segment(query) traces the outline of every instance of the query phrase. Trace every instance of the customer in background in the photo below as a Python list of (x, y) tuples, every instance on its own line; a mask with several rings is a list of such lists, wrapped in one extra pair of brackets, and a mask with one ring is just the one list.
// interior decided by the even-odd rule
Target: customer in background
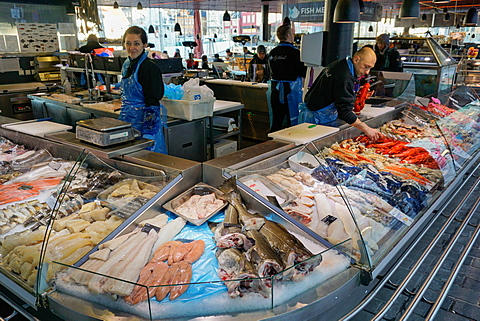
[(333, 122), (338, 118), (344, 121), (354, 127), (362, 131), (372, 140), (376, 140), (383, 136), (379, 131), (370, 127), (358, 119), (353, 111), (353, 107), (356, 97), (354, 90), (355, 82), (361, 77), (366, 76), (375, 64), (376, 59), (375, 52), (370, 48), (364, 47), (354, 54), (352, 58), (348, 57), (333, 62), (324, 68), (306, 94), (305, 100), (308, 110), (302, 112), (306, 113), (305, 121), (311, 123), (323, 125), (334, 126)]
[(174, 57), (172, 58), (181, 58), (180, 51), (177, 47), (177, 49), (175, 51)]
[(145, 138), (154, 140), (154, 145), (146, 149), (161, 153), (167, 153), (164, 135), (164, 129), (167, 125), (167, 112), (165, 107), (159, 103), (164, 93), (164, 86), (161, 72), (159, 68), (152, 59), (148, 58), (145, 50), (148, 44), (147, 35), (144, 29), (136, 26), (132, 26), (127, 29), (123, 37), (123, 43), (128, 54), (128, 58), (124, 63), (122, 67), (122, 74), (121, 91), (122, 105), (119, 118), (121, 120), (132, 123), (132, 127), (140, 131)]
[(233, 58), (233, 51), (232, 53), (230, 49), (226, 49), (226, 59), (228, 60)]
[(270, 72), (271, 79), (267, 93), (270, 98), (270, 114), (271, 132), (277, 131), (283, 128), (292, 126), (298, 124), (298, 115), (299, 113), (298, 106), (302, 99), (302, 89), (303, 79), (305, 76), (307, 68), (300, 60), (300, 51), (293, 46), (294, 36), (293, 30), (290, 25), (284, 24), (277, 29), (276, 35), (280, 42), (278, 46), (271, 50), (267, 58), (268, 67)]
[(243, 54), (246, 55), (252, 55), (252, 52), (249, 51), (247, 47), (243, 47)]
[(217, 53), (218, 54), (214, 54), (214, 57), (213, 62), (224, 62), (224, 60), (220, 58), (219, 54)]
[(202, 65), (201, 69), (209, 69), (208, 59), (207, 55), (202, 55)]
[(266, 48), (262, 45), (257, 46), (257, 52), (253, 56), (250, 62), (248, 70), (248, 78), (253, 82), (267, 82), (269, 79), (269, 75), (267, 67), (267, 59)]
[(91, 53), (95, 50), (94, 49), (104, 48), (103, 47), (99, 42), (98, 37), (94, 34), (90, 34), (87, 38), (87, 43), (83, 46), (81, 46), (78, 50), (83, 53)]
[(186, 60), (186, 65), (187, 69), (197, 69), (199, 64), (197, 63), (199, 62), (194, 60), (194, 55), (193, 53), (189, 53), (189, 58), (190, 59)]
[(401, 60), (400, 55), (396, 47), (390, 44), (390, 39), (388, 34), (382, 34), (376, 37), (375, 51), (376, 57), (376, 61), (375, 65), (371, 70), (380, 71), (387, 71), (402, 72), (402, 64)]

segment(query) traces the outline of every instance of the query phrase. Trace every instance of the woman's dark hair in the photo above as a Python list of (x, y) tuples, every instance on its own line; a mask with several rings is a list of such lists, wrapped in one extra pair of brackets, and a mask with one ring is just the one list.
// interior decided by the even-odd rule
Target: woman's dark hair
[(134, 34), (139, 35), (141, 40), (143, 44), (147, 44), (148, 42), (147, 34), (143, 28), (136, 26), (130, 26), (125, 32), (122, 39), (122, 44), (124, 43), (126, 35), (129, 34)]

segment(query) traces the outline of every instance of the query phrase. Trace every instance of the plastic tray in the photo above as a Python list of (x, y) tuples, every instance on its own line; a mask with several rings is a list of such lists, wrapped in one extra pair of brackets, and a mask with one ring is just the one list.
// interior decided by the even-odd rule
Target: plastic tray
[(196, 195), (206, 195), (211, 193), (215, 193), (217, 199), (223, 199), (223, 193), (217, 189), (211, 186), (204, 183), (198, 183), (191, 188), (186, 191), (175, 198), (164, 204), (163, 207), (174, 214), (188, 221), (197, 226), (201, 225), (225, 207), (229, 203), (224, 200), (224, 205), (220, 207), (212, 213), (208, 214), (205, 218), (199, 219), (195, 219), (186, 216), (174, 210), (189, 200), (191, 196)]
[[(276, 196), (279, 204), (283, 206), (295, 199), (295, 197), (290, 193), (286, 191), (279, 186), (263, 176), (258, 174), (253, 174), (246, 176), (239, 179), (244, 184), (251, 189), (266, 199), (266, 196)], [(253, 180), (255, 182), (261, 182), (262, 186), (251, 186), (251, 184), (247, 184), (249, 180)], [(272, 194), (265, 195), (269, 190)], [(264, 191), (263, 185), (268, 190)]]
[[(304, 172), (310, 174), (312, 174), (316, 168), (320, 165), (319, 161), (312, 155), (308, 153), (304, 152), (300, 152), (298, 153), (293, 155), (289, 157), (288, 162), (291, 169), (297, 172)], [(302, 162), (308, 163), (314, 166), (314, 168), (310, 168), (301, 164)]]
[(171, 117), (182, 119), (190, 121), (201, 118), (213, 116), (213, 110), (215, 99), (213, 98), (206, 98), (204, 99), (190, 101), (182, 100), (161, 99), (161, 103), (166, 107), (168, 116)]

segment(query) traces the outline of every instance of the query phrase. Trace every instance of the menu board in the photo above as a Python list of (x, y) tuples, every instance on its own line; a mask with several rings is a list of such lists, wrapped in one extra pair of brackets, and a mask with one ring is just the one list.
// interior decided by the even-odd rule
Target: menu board
[(59, 43), (57, 35), (57, 28), (56, 24), (40, 23), (17, 23), (17, 29), (20, 45), (20, 52), (53, 52), (59, 50)]

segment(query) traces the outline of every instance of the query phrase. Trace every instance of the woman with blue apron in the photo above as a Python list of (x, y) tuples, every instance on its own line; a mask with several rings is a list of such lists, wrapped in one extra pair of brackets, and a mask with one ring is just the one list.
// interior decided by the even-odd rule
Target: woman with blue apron
[(167, 125), (167, 112), (165, 107), (160, 104), (160, 100), (163, 96), (164, 92), (164, 86), (161, 72), (159, 68), (152, 60), (148, 58), (145, 49), (148, 45), (147, 34), (142, 28), (134, 26), (127, 29), (122, 40), (130, 58), (125, 61), (122, 67), (122, 74), (121, 91), (122, 105), (119, 118), (121, 120), (132, 123), (132, 127), (140, 131), (144, 138), (154, 140), (154, 145), (147, 148), (147, 149), (155, 152), (167, 154), (167, 150), (164, 135), (164, 129)]
[(302, 91), (303, 79), (306, 73), (306, 68), (300, 58), (300, 53), (298, 49), (293, 46), (294, 36), (293, 31), (290, 25), (282, 25), (277, 30), (277, 36), (280, 41), (279, 45), (270, 51), (267, 60), (272, 79), (269, 83), (269, 89), (267, 92), (267, 99), (270, 98), (269, 102), (269, 106), (271, 118), (271, 132), (277, 131), (285, 127), (293, 126), (298, 124), (299, 105), (302, 101)]

